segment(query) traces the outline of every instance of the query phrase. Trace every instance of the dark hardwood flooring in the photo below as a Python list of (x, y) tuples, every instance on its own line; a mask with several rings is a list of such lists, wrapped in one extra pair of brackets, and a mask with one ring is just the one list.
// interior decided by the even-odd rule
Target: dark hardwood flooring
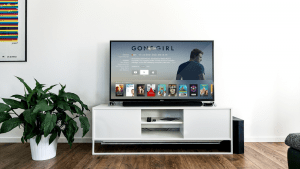
[(33, 161), (31, 158), (30, 145), (28, 144), (12, 143), (14, 144), (6, 143), (0, 143), (0, 168), (14, 169), (15, 168), (26, 168), (30, 169), (35, 168), (56, 168), (60, 169), (75, 168), (101, 168), (124, 169), (146, 169), (150, 168), (175, 169), (179, 169), (218, 168), (240, 169), (243, 168), (258, 168), (267, 169), (288, 168), (287, 161), (287, 151), (288, 147), (283, 143), (245, 143), (245, 154), (221, 155), (115, 155), (93, 156), (92, 153), (92, 144), (80, 143), (73, 144), (72, 150), (69, 148), (68, 144), (62, 143), (58, 144), (57, 156), (55, 158), (45, 161)]

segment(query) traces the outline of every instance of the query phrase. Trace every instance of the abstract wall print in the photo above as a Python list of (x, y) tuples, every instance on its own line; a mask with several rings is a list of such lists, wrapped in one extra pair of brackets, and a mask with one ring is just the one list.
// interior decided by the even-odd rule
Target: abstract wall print
[(0, 62), (27, 62), (27, 0), (0, 0)]

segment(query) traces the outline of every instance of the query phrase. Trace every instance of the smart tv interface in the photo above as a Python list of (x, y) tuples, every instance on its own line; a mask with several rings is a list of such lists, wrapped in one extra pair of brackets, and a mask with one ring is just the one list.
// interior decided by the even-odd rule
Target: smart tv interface
[(214, 101), (214, 85), (213, 62), (213, 41), (111, 41), (110, 47), (111, 61), (111, 70), (110, 97), (112, 101), (149, 100), (182, 100), (184, 99), (191, 100)]

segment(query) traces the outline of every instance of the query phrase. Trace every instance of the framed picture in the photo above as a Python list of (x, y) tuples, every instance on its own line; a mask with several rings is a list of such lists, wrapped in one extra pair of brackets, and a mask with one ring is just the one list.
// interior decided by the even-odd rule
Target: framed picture
[(27, 62), (27, 0), (0, 0), (0, 62)]

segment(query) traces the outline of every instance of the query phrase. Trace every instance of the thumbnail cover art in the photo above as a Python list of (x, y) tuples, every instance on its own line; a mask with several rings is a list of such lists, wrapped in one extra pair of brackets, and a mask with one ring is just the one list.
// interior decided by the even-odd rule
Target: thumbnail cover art
[(198, 89), (197, 84), (190, 84), (190, 96), (193, 97), (197, 97), (198, 95), (198, 91), (197, 93)]
[(213, 95), (213, 84), (211, 84), (211, 95)]
[(155, 84), (147, 84), (147, 96), (150, 97), (154, 97), (155, 95)]
[(145, 96), (145, 85), (143, 84), (137, 84), (137, 96)]
[(122, 84), (116, 84), (115, 86), (115, 90), (116, 96), (124, 96), (124, 85)]
[(169, 84), (169, 96), (173, 97), (177, 96), (177, 85), (175, 84)]
[(126, 84), (126, 97), (133, 97), (134, 95), (134, 84)]
[(179, 85), (179, 97), (187, 97), (187, 85)]
[(159, 84), (158, 87), (158, 96), (165, 97), (166, 97), (167, 93), (166, 95), (166, 84)]
[(200, 84), (200, 96), (208, 96), (208, 84)]

